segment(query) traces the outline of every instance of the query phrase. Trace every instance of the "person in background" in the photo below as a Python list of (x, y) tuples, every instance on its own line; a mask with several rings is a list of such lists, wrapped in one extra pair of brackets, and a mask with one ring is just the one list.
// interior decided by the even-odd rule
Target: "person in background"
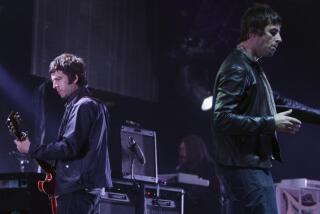
[(188, 135), (183, 138), (179, 146), (179, 163), (176, 169), (179, 172), (196, 175), (204, 179), (209, 180), (210, 184), (209, 187), (198, 186), (194, 185), (182, 185), (186, 192), (185, 196), (185, 214), (209, 214), (216, 213), (219, 209), (218, 183), (215, 174), (214, 169), (214, 165), (213, 161), (208, 152), (206, 145), (202, 139), (202, 138), (196, 135)]

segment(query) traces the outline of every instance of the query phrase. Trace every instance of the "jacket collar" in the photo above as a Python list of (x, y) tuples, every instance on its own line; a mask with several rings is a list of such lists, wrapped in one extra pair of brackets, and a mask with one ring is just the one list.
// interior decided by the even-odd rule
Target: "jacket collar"
[(82, 87), (80, 87), (70, 95), (67, 99), (66, 104), (65, 102), (65, 107), (71, 106), (75, 104), (78, 100), (85, 96), (90, 96), (90, 92), (88, 88), (84, 86)]
[(252, 66), (254, 67), (256, 66), (260, 67), (259, 61), (255, 59), (250, 55), (248, 54), (244, 48), (238, 45), (235, 50), (236, 51), (237, 51), (242, 58)]

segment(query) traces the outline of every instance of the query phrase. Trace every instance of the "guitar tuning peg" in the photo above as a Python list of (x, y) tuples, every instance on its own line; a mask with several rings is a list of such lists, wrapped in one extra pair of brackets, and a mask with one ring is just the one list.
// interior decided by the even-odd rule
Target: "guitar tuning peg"
[(24, 138), (27, 138), (28, 137), (28, 133), (29, 132), (25, 131), (23, 132), (22, 133)]

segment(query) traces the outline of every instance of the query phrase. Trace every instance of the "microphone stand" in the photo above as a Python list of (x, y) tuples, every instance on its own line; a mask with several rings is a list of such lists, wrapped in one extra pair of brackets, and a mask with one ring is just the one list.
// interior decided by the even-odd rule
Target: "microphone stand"
[[(137, 155), (134, 150), (135, 144), (133, 144), (129, 146), (129, 148), (131, 161), (130, 166), (131, 174), (130, 176), (134, 186), (137, 192), (137, 197), (140, 199), (136, 207), (135, 208), (135, 212), (138, 213), (145, 213), (145, 209), (144, 206), (145, 202), (144, 191), (145, 187), (144, 183), (138, 182), (136, 180), (134, 174), (134, 167), (135, 159), (137, 159)], [(129, 140), (131, 140), (130, 137)]]
[(135, 212), (138, 213), (145, 213), (144, 206), (145, 201), (144, 196), (144, 184), (136, 181), (135, 177), (134, 176), (134, 165), (135, 157), (132, 151), (131, 154), (131, 171), (131, 175), (130, 176), (134, 186), (137, 192), (137, 197), (141, 200), (137, 200), (140, 201), (135, 208)]
[(131, 155), (131, 167), (130, 165), (131, 173), (131, 180), (135, 181), (134, 174), (134, 163), (135, 157), (134, 159), (133, 155)]

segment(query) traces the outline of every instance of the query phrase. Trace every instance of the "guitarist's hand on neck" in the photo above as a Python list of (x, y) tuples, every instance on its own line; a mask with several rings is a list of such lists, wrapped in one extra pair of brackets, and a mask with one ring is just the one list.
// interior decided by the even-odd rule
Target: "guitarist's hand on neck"
[(30, 142), (28, 138), (27, 136), (27, 138), (21, 141), (19, 140), (14, 140), (15, 143), (19, 152), (25, 154), (27, 154), (29, 152)]

